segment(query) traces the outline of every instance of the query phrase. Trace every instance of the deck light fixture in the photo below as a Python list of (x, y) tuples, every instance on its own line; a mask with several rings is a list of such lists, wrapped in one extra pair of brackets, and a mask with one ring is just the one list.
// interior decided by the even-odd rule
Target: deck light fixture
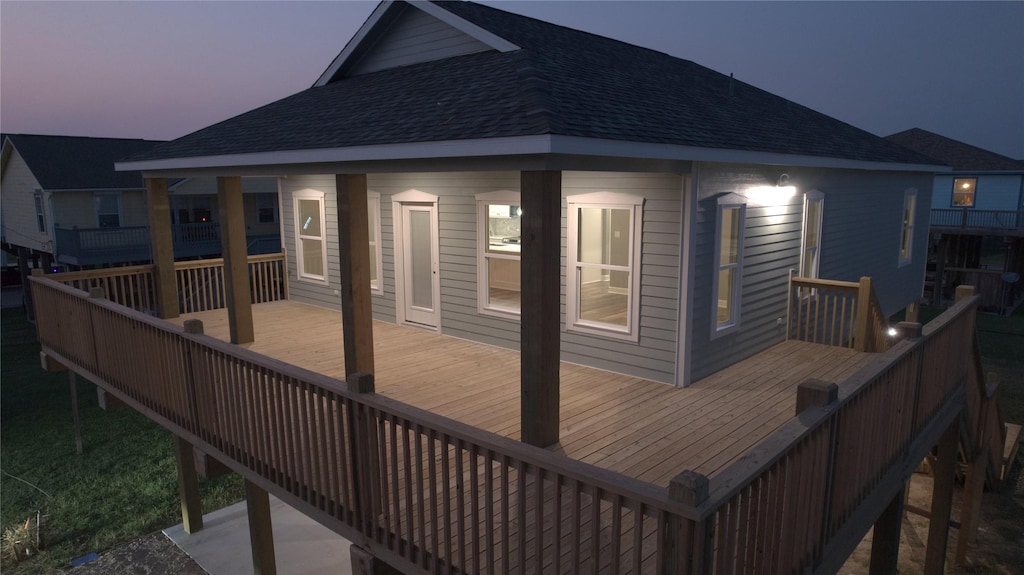
[(887, 332), (887, 335), (891, 338), (895, 338), (899, 333), (899, 331), (894, 327), (890, 327)]

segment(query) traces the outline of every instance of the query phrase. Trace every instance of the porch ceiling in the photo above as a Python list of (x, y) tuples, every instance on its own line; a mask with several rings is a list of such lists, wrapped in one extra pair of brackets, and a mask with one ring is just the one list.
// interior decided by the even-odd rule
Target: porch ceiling
[[(873, 356), (845, 349), (788, 340), (684, 389), (565, 362), (561, 362), (561, 442), (553, 450), (579, 460), (662, 486), (682, 470), (691, 469), (712, 477), (793, 416), (797, 384), (809, 378), (840, 382), (870, 361)], [(378, 321), (373, 322), (377, 393), (513, 439), (519, 439), (519, 353), (510, 350)], [(282, 300), (253, 306), (256, 341), (243, 347), (339, 379), (345, 379), (340, 312)], [(200, 318), (208, 335), (228, 341), (228, 329), (226, 309), (181, 316), (174, 322)]]

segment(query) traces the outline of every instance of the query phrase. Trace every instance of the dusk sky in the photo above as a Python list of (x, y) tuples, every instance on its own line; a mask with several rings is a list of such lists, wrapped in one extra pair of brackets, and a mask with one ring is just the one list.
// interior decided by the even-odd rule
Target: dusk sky
[[(916, 126), (1015, 158), (1024, 158), (1024, 2), (909, 3), (549, 2), (486, 2), (499, 8), (648, 47), (698, 63), (882, 136)], [(310, 87), (376, 6), (377, 2), (24, 2), (0, 1), (0, 130), (7, 132), (162, 139), (177, 137)]]

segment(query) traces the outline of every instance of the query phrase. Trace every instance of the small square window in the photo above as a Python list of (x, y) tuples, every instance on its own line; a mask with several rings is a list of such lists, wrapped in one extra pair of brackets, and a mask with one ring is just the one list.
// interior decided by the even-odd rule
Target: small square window
[(975, 203), (975, 198), (977, 178), (956, 178), (953, 185), (952, 204), (955, 207), (974, 207)]

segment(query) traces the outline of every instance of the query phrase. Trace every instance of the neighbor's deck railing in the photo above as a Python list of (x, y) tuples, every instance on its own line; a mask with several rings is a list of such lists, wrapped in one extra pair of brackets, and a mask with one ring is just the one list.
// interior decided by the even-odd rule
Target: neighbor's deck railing
[(759, 571), (775, 573), (794, 573), (829, 565), (824, 571), (836, 570), (875, 519), (858, 510), (863, 506), (881, 509), (896, 492), (893, 488), (923, 457), (964, 406), (964, 392), (980, 409), (980, 387), (964, 385), (975, 366), (974, 325), (977, 296), (960, 302), (925, 327), (921, 337), (899, 343), (838, 387), (838, 400), (826, 406), (805, 411), (712, 480), (709, 498), (701, 507), (707, 541), (696, 545), (708, 547), (708, 569), (717, 573)]
[[(46, 277), (85, 292), (96, 287), (103, 288), (108, 299), (126, 307), (145, 312), (151, 312), (155, 306), (154, 265), (119, 267), (53, 274)], [(223, 276), (223, 258), (175, 262), (175, 266), (180, 314), (223, 308), (226, 300)], [(248, 256), (251, 295), (253, 304), (287, 299), (286, 274), (283, 253)]]
[(891, 345), (887, 335), (888, 323), (873, 290), (870, 277), (861, 278), (860, 282), (851, 282), (798, 277), (791, 271), (789, 284), (787, 338), (853, 349), (866, 352), (883, 352)]
[(978, 229), (993, 230), (1004, 230), (1009, 231), (1024, 228), (1024, 211), (1018, 210), (980, 210), (972, 208), (931, 209), (930, 226), (938, 228)]
[(376, 395), (351, 392), (340, 382), (205, 336), (185, 333), (182, 328), (43, 278), (32, 280), (38, 316), (38, 332), (44, 351), (281, 498), (351, 539), (368, 545), (380, 557), (425, 571), (498, 573), (597, 572), (667, 573), (681, 561), (680, 535), (692, 531), (695, 509), (669, 497), (667, 490), (497, 435)]

